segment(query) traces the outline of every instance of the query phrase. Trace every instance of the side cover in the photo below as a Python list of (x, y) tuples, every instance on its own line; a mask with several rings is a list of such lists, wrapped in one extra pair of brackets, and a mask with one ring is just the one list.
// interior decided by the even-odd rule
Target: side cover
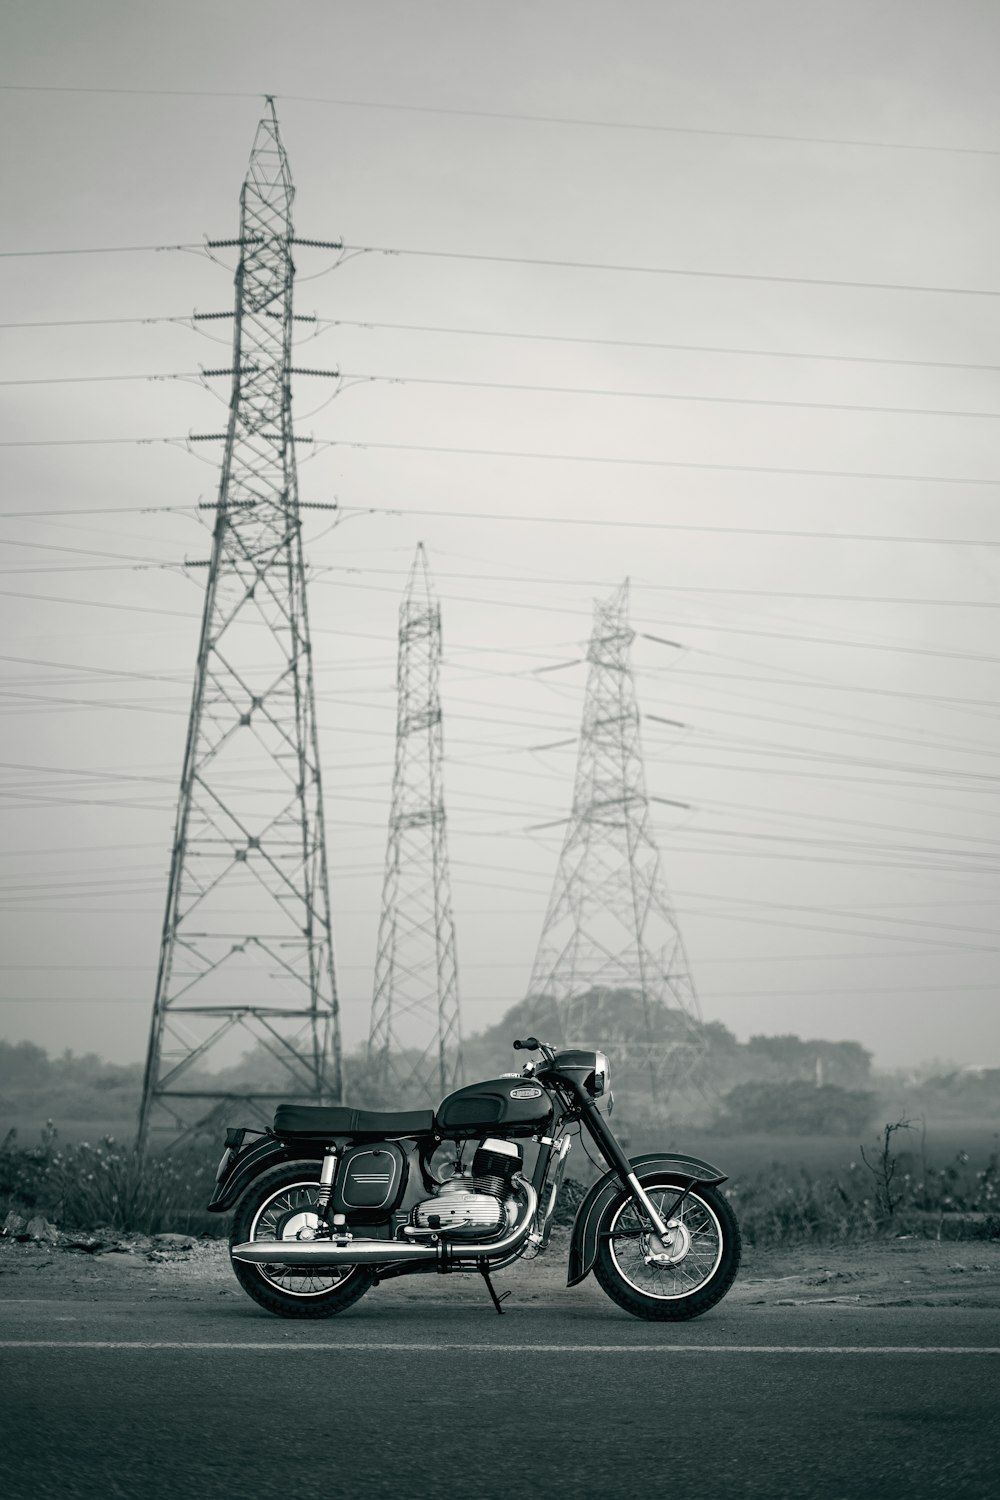
[(368, 1223), (383, 1222), (390, 1219), (402, 1200), (407, 1178), (406, 1158), (399, 1145), (393, 1142), (381, 1142), (376, 1145), (359, 1145), (346, 1152), (339, 1162), (334, 1189), (334, 1210), (345, 1214), (349, 1222), (360, 1220)]
[[(606, 1209), (623, 1193), (622, 1184), (616, 1172), (609, 1171), (593, 1185), (578, 1209), (571, 1237), (567, 1286), (573, 1286), (582, 1281), (592, 1269), (597, 1249), (599, 1229)], [(676, 1178), (681, 1187), (697, 1183), (714, 1186), (726, 1181), (726, 1174), (700, 1159), (682, 1155), (652, 1153), (630, 1158), (633, 1171), (642, 1185), (665, 1173)]]

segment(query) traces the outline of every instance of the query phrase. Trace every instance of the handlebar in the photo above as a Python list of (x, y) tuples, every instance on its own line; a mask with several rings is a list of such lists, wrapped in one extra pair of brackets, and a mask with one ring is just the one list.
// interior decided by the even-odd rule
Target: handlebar
[(524, 1050), (541, 1051), (546, 1063), (552, 1063), (555, 1057), (555, 1049), (549, 1045), (541, 1042), (536, 1037), (529, 1037), (522, 1039), (515, 1039), (512, 1044), (514, 1050)]

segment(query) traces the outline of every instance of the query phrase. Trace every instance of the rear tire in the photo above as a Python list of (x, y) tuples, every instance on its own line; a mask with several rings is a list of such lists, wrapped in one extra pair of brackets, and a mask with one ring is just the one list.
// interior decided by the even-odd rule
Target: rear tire
[[(265, 1310), (286, 1318), (318, 1319), (333, 1316), (352, 1306), (371, 1287), (375, 1272), (368, 1266), (349, 1266), (315, 1275), (291, 1275), (286, 1267), (230, 1260), (242, 1289)], [(230, 1247), (257, 1239), (295, 1238), (298, 1229), (318, 1225), (319, 1161), (283, 1162), (258, 1177), (240, 1202), (234, 1216), (230, 1240)]]
[[(645, 1264), (650, 1242), (629, 1194), (622, 1192), (605, 1210), (598, 1228), (598, 1245), (594, 1266), (595, 1275), (604, 1292), (618, 1305), (636, 1317), (657, 1321), (682, 1321), (701, 1315), (721, 1300), (736, 1279), (741, 1257), (741, 1237), (736, 1217), (727, 1199), (716, 1188), (698, 1185), (687, 1195), (676, 1218), (681, 1221), (688, 1248), (675, 1263), (663, 1267)], [(665, 1174), (642, 1184), (661, 1214), (670, 1210), (684, 1184)]]

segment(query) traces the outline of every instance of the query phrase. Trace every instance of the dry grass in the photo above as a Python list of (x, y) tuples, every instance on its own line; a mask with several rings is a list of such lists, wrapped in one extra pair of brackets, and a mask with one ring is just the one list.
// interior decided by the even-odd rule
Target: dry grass
[(83, 1230), (101, 1226), (125, 1233), (156, 1233), (167, 1229), (188, 1232), (196, 1226), (211, 1193), (213, 1173), (202, 1152), (140, 1158), (134, 1147), (121, 1144), (109, 1135), (95, 1143), (60, 1144), (56, 1130), (48, 1127), (37, 1147), (19, 1148), (13, 1130), (0, 1148), (0, 1218), (10, 1209), (38, 1212), (68, 1230)]
[(860, 1155), (839, 1171), (811, 1172), (806, 1168), (789, 1169), (776, 1163), (768, 1170), (726, 1185), (747, 1243), (764, 1246), (810, 1243), (830, 1244), (889, 1235), (911, 1234), (937, 1238), (1000, 1238), (1000, 1158), (994, 1149), (981, 1166), (976, 1166), (967, 1152), (960, 1151), (943, 1167), (930, 1167), (911, 1151), (894, 1154), (890, 1192), (886, 1189), (885, 1170), (873, 1156), (874, 1170)]
[[(1000, 1157), (995, 1149), (978, 1165), (962, 1150), (943, 1166), (930, 1166), (919, 1151), (892, 1150), (892, 1192), (861, 1156), (838, 1169), (814, 1170), (775, 1163), (763, 1171), (741, 1175), (726, 1185), (748, 1244), (763, 1246), (806, 1244), (824, 1245), (904, 1234), (935, 1238), (1000, 1238)], [(14, 1131), (0, 1147), (0, 1223), (9, 1209), (43, 1215), (67, 1231), (107, 1227), (122, 1233), (155, 1233), (165, 1230), (222, 1234), (228, 1231), (228, 1216), (207, 1214), (204, 1207), (211, 1195), (214, 1164), (203, 1150), (139, 1158), (134, 1148), (107, 1136), (95, 1143), (62, 1144), (55, 1129), (46, 1129), (37, 1147), (19, 1147)], [(585, 1189), (579, 1182), (566, 1179), (555, 1222), (568, 1226)]]

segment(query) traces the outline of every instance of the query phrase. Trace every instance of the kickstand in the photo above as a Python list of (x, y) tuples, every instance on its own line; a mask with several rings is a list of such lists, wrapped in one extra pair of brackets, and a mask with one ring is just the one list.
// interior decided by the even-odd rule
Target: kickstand
[(510, 1289), (498, 1295), (493, 1285), (488, 1268), (485, 1263), (481, 1263), (479, 1269), (484, 1280), (497, 1314), (502, 1315), (504, 1310), (501, 1304), (511, 1296)]

